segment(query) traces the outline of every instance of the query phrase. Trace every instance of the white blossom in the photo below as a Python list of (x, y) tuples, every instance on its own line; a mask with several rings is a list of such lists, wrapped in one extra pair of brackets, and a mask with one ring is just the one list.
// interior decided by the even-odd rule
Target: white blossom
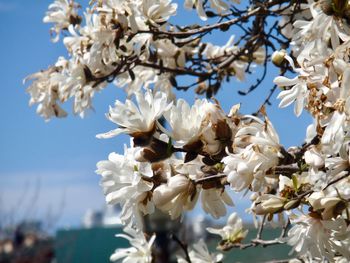
[(159, 25), (167, 21), (170, 17), (170, 16), (174, 16), (176, 14), (177, 4), (171, 3), (171, 0), (146, 0), (142, 2), (142, 11), (145, 16), (152, 24), (156, 26), (157, 24)]
[(139, 106), (137, 106), (129, 99), (126, 100), (125, 104), (124, 104), (118, 100), (115, 103), (114, 108), (110, 107), (109, 113), (107, 116), (108, 119), (119, 126), (117, 129), (108, 132), (104, 134), (97, 135), (98, 138), (110, 138), (122, 133), (127, 133), (131, 135), (136, 135), (139, 133), (148, 133), (154, 130), (156, 126), (156, 122), (163, 114), (166, 111), (170, 108), (171, 104), (167, 103), (167, 98), (165, 94), (161, 92), (157, 92), (154, 96), (150, 90), (147, 90), (144, 94), (140, 92), (136, 93), (136, 100)]
[[(206, 46), (205, 50), (203, 52), (209, 59), (218, 58), (222, 57), (227, 54), (231, 54), (233, 55), (237, 54), (240, 50), (238, 46), (234, 45), (234, 40), (236, 39), (232, 35), (224, 46), (219, 46), (211, 44), (213, 43), (208, 43)], [(231, 71), (237, 78), (238, 80), (243, 81), (245, 78), (245, 71), (247, 67), (247, 63), (241, 60), (234, 60), (231, 64), (226, 66), (231, 70)]]
[(54, 31), (56, 35), (53, 39), (53, 42), (57, 42), (59, 39), (59, 35), (62, 29), (68, 29), (71, 23), (79, 24), (80, 18), (77, 13), (77, 9), (79, 6), (72, 0), (55, 0), (55, 2), (49, 5), (49, 9), (46, 13), (46, 15), (43, 20), (46, 23), (53, 23), (55, 24), (51, 31)]
[(38, 114), (45, 118), (45, 120), (49, 120), (53, 116), (59, 117), (59, 118), (67, 116), (67, 113), (60, 107), (58, 103), (60, 100), (59, 87), (62, 76), (58, 67), (52, 67), (46, 70), (36, 73), (29, 76), (24, 81), (33, 80), (31, 84), (27, 89), (27, 91), (31, 96), (29, 104), (32, 105), (35, 103), (38, 104), (37, 111)]
[[(338, 0), (317, 1), (310, 0), (288, 6), (269, 1), (260, 5), (251, 5), (244, 9), (231, 6), (239, 0), (184, 0), (185, 9), (196, 9), (200, 19), (207, 22), (191, 25), (170, 23), (170, 19), (177, 14), (178, 5), (170, 0), (92, 0), (80, 18), (78, 11), (80, 7), (74, 0), (55, 0), (44, 16), (44, 23), (53, 23), (51, 30), (55, 43), (64, 31), (63, 43), (68, 55), (67, 59), (60, 57), (54, 66), (26, 77), (31, 82), (27, 90), (30, 96), (30, 105), (37, 104), (37, 113), (46, 120), (67, 115), (62, 104), (73, 101), (73, 113), (82, 116), (93, 107), (94, 96), (110, 84), (124, 89), (127, 96), (125, 103), (117, 99), (106, 117), (118, 127), (96, 137), (109, 138), (124, 133), (130, 136), (137, 147), (125, 148), (123, 156), (112, 152), (106, 160), (98, 162), (96, 172), (101, 175), (101, 184), (108, 204), (121, 205), (121, 221), (128, 226), (122, 236), (130, 241), (132, 248), (116, 250), (110, 260), (128, 262), (152, 262), (152, 247), (154, 235), (148, 241), (142, 231), (142, 216), (152, 213), (156, 207), (174, 219), (193, 209), (199, 200), (204, 211), (217, 219), (226, 215), (226, 206), (234, 206), (229, 191), (251, 191), (251, 206), (246, 210), (256, 218), (263, 216), (273, 225), (276, 216), (280, 224), (286, 220), (292, 224), (287, 237), (274, 240), (290, 244), (304, 262), (350, 262), (349, 238), (350, 162), (349, 146), (350, 142), (350, 6), (348, 1)], [(306, 110), (314, 120), (307, 130), (304, 144), (284, 149), (263, 105), (253, 116), (239, 114), (240, 106), (235, 104), (227, 115), (216, 99), (196, 99), (192, 105), (183, 99), (177, 99), (173, 91), (190, 89), (196, 86), (197, 95), (214, 96), (223, 83), (233, 80), (243, 81), (261, 64), (266, 68), (270, 59), (282, 72), (273, 81), (281, 90), (278, 96), (280, 109), (294, 104), (294, 114), (299, 117)], [(241, 242), (247, 233), (240, 218), (234, 212), (222, 229), (208, 228), (208, 232), (222, 236), (221, 248)], [(212, 254), (201, 240), (189, 250), (190, 261), (195, 263), (220, 262), (222, 254)], [(278, 30), (259, 32), (260, 22), (269, 21), (270, 16), (280, 17)], [(207, 37), (210, 33), (227, 31), (228, 39), (223, 41)], [(257, 78), (257, 84), (250, 87), (249, 93), (264, 79)], [(187, 260), (180, 255), (178, 261), (183, 263)], [(272, 90), (264, 105), (269, 104)], [(258, 237), (252, 244), (261, 242)], [(265, 23), (266, 30), (271, 25)]]
[(127, 239), (132, 247), (126, 248), (119, 248), (111, 255), (110, 260), (114, 262), (115, 261), (122, 259), (124, 263), (130, 262), (137, 263), (152, 263), (152, 247), (156, 237), (155, 235), (152, 235), (150, 239), (146, 241), (145, 235), (139, 230), (134, 229), (129, 227), (124, 228), (125, 234), (119, 234), (115, 236), (120, 237)]
[[(215, 254), (217, 253), (210, 253), (205, 243), (201, 238), (198, 242), (198, 243), (194, 244), (192, 249), (189, 250), (189, 255), (191, 262), (196, 263), (216, 263), (220, 262), (223, 258), (223, 256), (221, 253)], [(179, 255), (177, 255), (177, 262), (180, 263), (184, 263), (188, 262), (183, 256)]]
[(225, 216), (226, 214), (226, 205), (230, 206), (234, 206), (234, 204), (231, 198), (225, 190), (226, 189), (218, 189), (213, 188), (209, 189), (203, 189), (201, 192), (201, 202), (203, 210), (211, 215), (215, 218), (219, 218)]
[(98, 162), (96, 173), (102, 175), (101, 184), (106, 196), (106, 202), (109, 204), (122, 204), (121, 221), (127, 224), (135, 224), (140, 227), (141, 223), (139, 214), (139, 210), (146, 214), (154, 212), (154, 204), (150, 197), (150, 192), (153, 187), (153, 183), (146, 179), (153, 176), (153, 172), (150, 163), (140, 163), (135, 160), (136, 152), (140, 149), (136, 148), (125, 148), (124, 156), (114, 153), (109, 154), (108, 160)]
[(198, 197), (198, 193), (195, 185), (190, 180), (187, 176), (179, 174), (168, 179), (167, 184), (163, 184), (155, 189), (153, 193), (153, 200), (156, 206), (163, 211), (169, 213), (172, 219), (178, 218), (184, 210), (191, 210), (195, 205)]
[(305, 152), (304, 157), (306, 164), (310, 165), (311, 167), (315, 169), (323, 167), (325, 164), (325, 157), (320, 151), (315, 148), (317, 147), (311, 147), (310, 149)]
[[(279, 139), (276, 132), (267, 118), (265, 124), (260, 121), (247, 124), (246, 126), (242, 126), (235, 135), (235, 140), (237, 145), (242, 144), (245, 148), (241, 149), (236, 153), (228, 153), (230, 154), (222, 159), (225, 164), (224, 173), (227, 174), (227, 180), (235, 191), (241, 191), (249, 187), (254, 191), (258, 191), (263, 186), (267, 184), (269, 179), (266, 176), (271, 168), (277, 165), (279, 156)], [(243, 145), (248, 141), (249, 145)]]
[(347, 226), (345, 222), (341, 217), (331, 220), (323, 220), (307, 215), (302, 215), (292, 220), (292, 224), (296, 224), (288, 231), (287, 243), (291, 245), (296, 252), (301, 255), (310, 254), (312, 257), (321, 258), (325, 257), (329, 259), (334, 258), (335, 254), (339, 253), (349, 259), (350, 255), (348, 247), (349, 231), (347, 230)]
[[(193, 9), (191, 8), (195, 7), (200, 18), (205, 21), (206, 19), (207, 21), (207, 16), (204, 10), (203, 6), (204, 2), (201, 0), (185, 0), (184, 6), (188, 9)], [(209, 0), (211, 8), (215, 9), (216, 12), (220, 14), (222, 14), (226, 12), (229, 8), (229, 4), (227, 3), (223, 0)], [(232, 0), (232, 2), (239, 3), (240, 3), (240, 0)]]
[(233, 213), (228, 217), (226, 225), (222, 228), (216, 229), (218, 228), (210, 228), (212, 227), (206, 228), (208, 232), (213, 234), (220, 235), (222, 239), (222, 240), (227, 241), (231, 243), (241, 242), (246, 236), (248, 232), (248, 230), (243, 230), (243, 226), (242, 219), (238, 217), (237, 213)]
[(270, 194), (265, 194), (263, 195), (258, 197), (255, 201), (255, 206), (252, 211), (258, 215), (271, 214), (281, 212), (286, 202), (286, 199), (282, 197), (277, 196)]

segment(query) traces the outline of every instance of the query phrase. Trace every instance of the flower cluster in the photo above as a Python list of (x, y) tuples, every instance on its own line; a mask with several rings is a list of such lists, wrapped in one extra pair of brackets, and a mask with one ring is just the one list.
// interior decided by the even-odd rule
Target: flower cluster
[[(349, 142), (350, 122), (350, 2), (341, 0), (271, 1), (255, 4), (243, 12), (230, 1), (219, 0), (199, 1), (186, 0), (183, 5), (188, 9), (195, 8), (201, 21), (219, 17), (219, 22), (212, 25), (175, 26), (169, 21), (177, 13), (178, 5), (169, 0), (93, 0), (83, 14), (79, 14), (79, 5), (72, 0), (56, 0), (50, 7), (43, 21), (55, 24), (51, 30), (56, 33), (54, 41), (64, 32), (63, 42), (69, 54), (68, 58), (60, 57), (55, 65), (28, 77), (32, 82), (27, 90), (31, 97), (30, 104), (38, 104), (37, 113), (47, 120), (54, 116), (64, 118), (67, 114), (60, 105), (72, 98), (74, 113), (82, 116), (92, 105), (93, 96), (111, 83), (124, 88), (128, 96), (125, 102), (117, 100), (110, 108), (106, 118), (117, 126), (111, 131), (97, 135), (98, 138), (111, 138), (123, 133), (131, 137), (130, 146), (125, 146), (124, 154), (111, 153), (107, 160), (98, 162), (96, 171), (101, 177), (101, 184), (108, 204), (118, 204), (122, 207), (121, 220), (125, 225), (132, 248), (117, 250), (111, 260), (124, 258), (125, 262), (151, 262), (154, 236), (148, 241), (143, 234), (143, 216), (151, 214), (157, 209), (169, 215), (173, 219), (180, 218), (199, 203), (206, 213), (217, 219), (227, 215), (227, 206), (235, 206), (229, 192), (250, 192), (252, 205), (246, 210), (261, 221), (257, 238), (246, 244), (241, 243), (248, 233), (236, 213), (230, 214), (226, 226), (220, 229), (208, 228), (208, 232), (221, 236), (220, 248), (224, 250), (233, 248), (284, 243), (291, 245), (299, 257), (312, 262), (333, 261), (341, 262), (350, 260), (350, 230), (349, 226), (350, 174)], [(281, 88), (278, 98), (280, 109), (294, 104), (294, 114), (299, 117), (306, 110), (315, 121), (308, 127), (304, 144), (285, 149), (263, 106), (254, 115), (240, 114), (240, 105), (234, 105), (227, 114), (216, 99), (211, 99), (225, 81), (234, 78), (242, 82), (256, 65), (264, 65), (265, 71), (269, 60), (281, 69), (281, 74), (274, 79), (275, 85)], [(178, 262), (219, 262), (223, 256), (210, 253), (201, 240), (184, 256), (178, 256)], [(213, 30), (228, 31), (232, 25), (238, 25), (245, 34), (240, 38), (230, 37), (224, 45), (207, 42), (202, 38)], [(267, 242), (259, 238), (266, 222), (284, 224), (281, 237)], [(186, 90), (197, 85), (196, 94), (207, 94), (207, 99), (197, 98), (192, 106), (184, 99), (176, 99), (172, 88)], [(267, 23), (268, 14), (282, 16), (269, 33), (258, 34)], [(196, 78), (194, 84), (182, 86), (182, 74)], [(275, 48), (275, 42), (281, 43), (281, 49)], [(270, 34), (275, 31), (279, 32), (278, 38)], [(252, 90), (263, 80), (258, 79)], [(248, 22), (253, 15), (257, 20)], [(273, 222), (275, 214), (279, 222)]]
[[(59, 39), (60, 33), (64, 31), (63, 42), (69, 54), (68, 58), (60, 58), (55, 64), (46, 70), (31, 75), (27, 79), (33, 81), (27, 91), (31, 96), (31, 104), (38, 104), (37, 112), (48, 121), (52, 117), (62, 117), (66, 116), (60, 105), (73, 98), (73, 113), (83, 116), (86, 110), (93, 108), (92, 99), (96, 92), (100, 91), (106, 87), (108, 83), (112, 82), (119, 87), (124, 87), (128, 95), (136, 94), (143, 87), (151, 86), (167, 94), (169, 99), (174, 98), (172, 88), (176, 83), (174, 72), (188, 72), (194, 76), (201, 76), (192, 67), (198, 67), (194, 64), (199, 58), (206, 57), (208, 61), (198, 66), (207, 71), (208, 76), (224, 60), (225, 56), (239, 53), (239, 49), (233, 42), (233, 38), (224, 47), (214, 46), (209, 43), (198, 43), (195, 37), (188, 37), (174, 40), (158, 32), (175, 32), (175, 28), (167, 21), (176, 14), (178, 6), (170, 0), (104, 1), (90, 1), (90, 6), (83, 14), (79, 14), (79, 5), (72, 0), (56, 0), (49, 8), (44, 19), (44, 23), (53, 23), (52, 32), (57, 33), (53, 39), (56, 43)], [(227, 75), (235, 76), (239, 79), (243, 79), (248, 63), (242, 55), (242, 59), (231, 63), (225, 69)], [(221, 1), (211, 1), (212, 7), (221, 13), (229, 9), (229, 5)], [(265, 55), (264, 50), (257, 50), (254, 58), (258, 64)], [(203, 6), (202, 1), (196, 1), (197, 6)], [(166, 72), (159, 76), (159, 70)], [(185, 7), (190, 4), (186, 0)], [(194, 65), (188, 67), (189, 62)]]

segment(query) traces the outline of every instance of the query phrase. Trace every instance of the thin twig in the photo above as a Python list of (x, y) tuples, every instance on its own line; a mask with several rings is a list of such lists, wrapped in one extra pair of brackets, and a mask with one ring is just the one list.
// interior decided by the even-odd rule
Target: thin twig
[(178, 243), (178, 244), (184, 252), (185, 254), (186, 260), (188, 263), (192, 263), (189, 255), (188, 248), (187, 244), (183, 243), (175, 234), (171, 234), (171, 238), (176, 242)]
[(225, 251), (227, 251), (233, 248), (238, 248), (242, 250), (252, 247), (260, 246), (264, 247), (274, 245), (284, 244), (285, 242), (281, 240), (278, 238), (271, 240), (253, 239), (250, 243), (240, 244), (234, 243), (236, 244), (230, 244), (226, 246), (225, 247)]
[(258, 230), (257, 234), (256, 239), (261, 239), (262, 234), (264, 226), (267, 216), (268, 215), (264, 215)]
[(329, 182), (323, 189), (324, 190), (328, 188), (330, 186), (348, 177), (349, 177), (350, 173), (348, 173), (344, 175), (339, 177), (340, 178), (337, 178)]
[(284, 238), (286, 235), (287, 234), (287, 230), (290, 224), (290, 222), (289, 218), (288, 218), (286, 223), (282, 229), (281, 236), (280, 234), (280, 238)]
[(194, 71), (190, 69), (186, 68), (171, 68), (163, 66), (157, 64), (153, 64), (139, 61), (135, 64), (142, 66), (155, 69), (160, 69), (158, 70), (163, 71), (175, 73), (179, 75), (190, 75), (200, 77), (209, 77), (211, 76), (213, 72), (212, 71), (204, 72), (200, 72)]
[(183, 32), (161, 31), (140, 31), (137, 33), (149, 33), (157, 35), (165, 35), (172, 36), (180, 38), (186, 37), (214, 30), (214, 29), (227, 28), (242, 21), (245, 21), (251, 17), (257, 15), (262, 12), (267, 12), (268, 9), (276, 5), (282, 5), (282, 4), (290, 1), (285, 0), (275, 0), (273, 1), (269, 1), (262, 5), (260, 5), (256, 8), (248, 12), (244, 15), (242, 13), (239, 17), (223, 22), (214, 24), (201, 27), (197, 29), (190, 30)]
[(225, 174), (218, 174), (216, 175), (208, 176), (201, 178), (197, 179), (194, 181), (196, 184), (200, 184), (205, 182), (219, 180), (225, 177), (227, 177), (227, 175)]

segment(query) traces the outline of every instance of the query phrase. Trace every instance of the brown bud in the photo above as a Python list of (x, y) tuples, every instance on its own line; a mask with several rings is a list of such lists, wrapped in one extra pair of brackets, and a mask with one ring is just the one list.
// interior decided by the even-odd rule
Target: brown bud
[(218, 188), (216, 187), (220, 186), (220, 182), (212, 180), (210, 181), (206, 181), (202, 183), (202, 189), (208, 190), (206, 189)]
[(227, 120), (218, 120), (217, 124), (215, 126), (216, 130), (215, 131), (216, 139), (220, 140), (221, 141), (226, 141), (231, 140), (232, 135), (232, 131), (226, 121)]
[(146, 161), (153, 163), (154, 162), (158, 162), (165, 159), (169, 158), (172, 154), (173, 153), (173, 149), (171, 146), (170, 149), (168, 143), (162, 141), (157, 139), (153, 138), (147, 147), (146, 147), (139, 151), (136, 157), (137, 160), (141, 162)]
[(321, 9), (325, 14), (330, 16), (333, 15), (334, 12), (332, 4), (332, 0), (322, 0), (321, 2), (320, 0), (320, 5)]
[(78, 25), (81, 24), (82, 20), (82, 17), (78, 15), (71, 15), (69, 18), (70, 24), (74, 25)]
[(333, 212), (335, 217), (338, 215), (341, 215), (343, 211), (343, 210), (347, 208), (347, 204), (344, 201), (340, 201), (334, 208)]
[(197, 158), (198, 154), (199, 153), (191, 152), (187, 152), (184, 159), (184, 162), (187, 163)]
[(218, 174), (218, 168), (217, 170), (216, 166), (209, 166), (205, 165), (201, 167), (201, 171), (205, 174), (210, 175), (214, 175)]
[(155, 123), (150, 131), (146, 132), (135, 132), (130, 135), (133, 137), (133, 141), (135, 146), (144, 146), (148, 145), (151, 141), (156, 128)]
[(203, 144), (204, 143), (200, 140), (197, 140), (197, 141), (187, 144), (182, 148), (188, 152), (191, 152), (198, 153), (202, 150)]
[(207, 92), (208, 87), (207, 86), (206, 82), (205, 81), (201, 81), (203, 82), (200, 82), (195, 90), (196, 93), (200, 95), (205, 94), (203, 93)]

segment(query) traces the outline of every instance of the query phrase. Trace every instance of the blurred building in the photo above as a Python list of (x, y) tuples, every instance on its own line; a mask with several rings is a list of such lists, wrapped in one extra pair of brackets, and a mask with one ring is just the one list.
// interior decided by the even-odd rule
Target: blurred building
[(41, 226), (41, 222), (35, 221), (24, 221), (22, 223), (0, 229), (0, 263), (52, 263), (54, 259), (54, 251), (53, 240), (46, 235)]
[(62, 229), (56, 232), (55, 247), (56, 263), (99, 263), (110, 262), (109, 258), (116, 248), (125, 247), (129, 246), (128, 242), (122, 238), (116, 238), (115, 235), (123, 232), (121, 223), (119, 216), (121, 210), (119, 206), (107, 206), (101, 210), (87, 210), (82, 219), (82, 227), (75, 229)]
[[(120, 208), (111, 206), (99, 211), (88, 210), (82, 219), (83, 227), (78, 229), (58, 230), (55, 241), (55, 253), (56, 259), (55, 263), (108, 263), (111, 254), (118, 248), (125, 248), (130, 246), (129, 242), (123, 238), (115, 237), (115, 235), (123, 233), (123, 227), (120, 223), (119, 215)], [(157, 247), (155, 254), (158, 258), (157, 262), (168, 263), (176, 262), (176, 253), (181, 252), (179, 245), (171, 238), (171, 234), (175, 235), (182, 241), (190, 246), (195, 243), (201, 238), (204, 238), (211, 252), (213, 252), (220, 241), (219, 236), (209, 234), (206, 230), (207, 227), (223, 227), (219, 225), (213, 226), (213, 221), (208, 217), (201, 215), (189, 218), (184, 218), (173, 221), (169, 220), (168, 216), (159, 211), (153, 214), (144, 218), (145, 230), (148, 233), (157, 233), (157, 238), (155, 244)], [(291, 249), (286, 245), (279, 245), (268, 247), (254, 247), (254, 253), (248, 249), (244, 250), (234, 249), (225, 254), (224, 263), (239, 262), (246, 263), (270, 261), (277, 258), (288, 258), (288, 253)], [(263, 234), (263, 238), (270, 240), (278, 237), (280, 233), (279, 229), (266, 228)], [(246, 241), (255, 238), (257, 231), (253, 226), (247, 226), (249, 232)], [(11, 249), (9, 245), (7, 249)]]
[(82, 223), (84, 228), (101, 227), (117, 226), (121, 225), (121, 222), (119, 216), (121, 210), (119, 206), (115, 206), (107, 205), (104, 210), (98, 211), (93, 210), (91, 209), (87, 210), (84, 216), (83, 217)]

